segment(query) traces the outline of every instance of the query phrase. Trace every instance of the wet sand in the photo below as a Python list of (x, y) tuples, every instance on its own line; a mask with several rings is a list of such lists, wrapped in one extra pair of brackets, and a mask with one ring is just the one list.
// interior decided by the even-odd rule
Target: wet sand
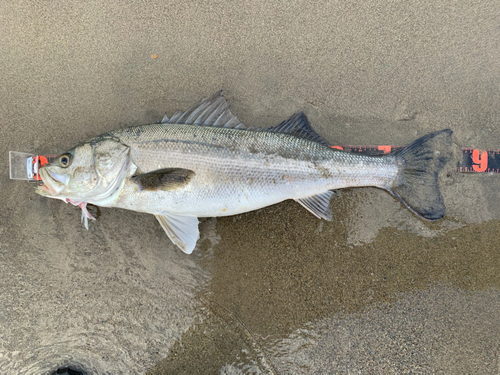
[[(472, 224), (429, 238), (403, 230), (385, 227), (371, 243), (355, 246), (348, 244), (349, 221), (346, 217), (360, 197), (350, 191), (340, 199), (333, 201), (332, 208), (338, 221), (321, 224), (316, 222), (295, 203), (285, 203), (253, 213), (218, 220), (217, 231), (221, 238), (209, 263), (212, 279), (201, 297), (204, 304), (218, 320), (205, 310), (208, 320), (186, 334), (181, 342), (190, 343), (170, 357), (159, 367), (162, 371), (152, 373), (178, 373), (181, 369), (202, 368), (209, 360), (199, 353), (212, 354), (211, 349), (224, 348), (228, 341), (227, 333), (220, 335), (221, 325), (234, 332), (230, 339), (247, 336), (247, 345), (240, 348), (249, 351), (245, 364), (251, 367), (261, 357), (268, 361), (258, 369), (291, 373), (299, 371), (341, 373), (351, 371), (363, 373), (418, 371), (426, 373), (444, 371), (452, 373), (495, 373), (498, 368), (498, 340), (497, 314), (500, 303), (500, 274), (499, 222), (495, 220), (481, 225)], [(238, 363), (239, 357), (233, 354), (225, 363)], [(444, 222), (427, 224), (437, 230)], [(237, 228), (245, 228), (245, 232), (234, 235)]]
[[(0, 174), (0, 306), (0, 373), (47, 373), (70, 364), (92, 373), (211, 373), (280, 372), (382, 373), (391, 372), (499, 373), (499, 368), (500, 212), (499, 175), (454, 173), (461, 147), (497, 149), (500, 141), (500, 34), (498, 28), (499, 3), (492, 0), (470, 5), (459, 2), (293, 2), (282, 3), (222, 1), (125, 4), (52, 1), (37, 1), (0, 4), (0, 119), (5, 166)], [(319, 221), (293, 201), (235, 217), (202, 220), (199, 247), (190, 257), (175, 249), (152, 216), (115, 209), (101, 209), (99, 218), (87, 231), (81, 226), (78, 208), (36, 195), (29, 183), (9, 180), (7, 164), (9, 150), (49, 154), (60, 153), (85, 140), (112, 129), (160, 121), (164, 113), (170, 114), (222, 89), (234, 112), (247, 126), (266, 127), (275, 125), (299, 110), (306, 113), (316, 131), (332, 144), (405, 144), (430, 131), (452, 128), (454, 156), (439, 178), (448, 211), (444, 220), (434, 223), (422, 222), (386, 193), (372, 188), (345, 190), (331, 202), (335, 221)]]

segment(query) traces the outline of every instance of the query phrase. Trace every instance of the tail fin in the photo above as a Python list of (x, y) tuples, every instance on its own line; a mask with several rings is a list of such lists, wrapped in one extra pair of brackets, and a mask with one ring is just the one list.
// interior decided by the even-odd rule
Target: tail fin
[(412, 211), (422, 218), (429, 220), (437, 220), (443, 218), (445, 211), (445, 207), (443, 199), (437, 183), (439, 173), (451, 156), (451, 130), (446, 129), (425, 135), (395, 153), (394, 154), (402, 168), (390, 191), (393, 195), (399, 199)]

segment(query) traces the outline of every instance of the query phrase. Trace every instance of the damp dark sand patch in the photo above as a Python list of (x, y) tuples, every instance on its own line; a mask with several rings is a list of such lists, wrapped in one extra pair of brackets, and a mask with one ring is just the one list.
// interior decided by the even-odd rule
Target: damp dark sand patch
[[(175, 350), (159, 366), (164, 366), (168, 361), (170, 370), (177, 369), (180, 363), (201, 368), (211, 363), (200, 352), (208, 353), (227, 351), (223, 361), (218, 359), (216, 369), (222, 362), (235, 363), (241, 358), (241, 348), (258, 346), (266, 353), (266, 341), (285, 337), (305, 324), (341, 314), (360, 313), (367, 308), (396, 301), (401, 294), (429, 288), (437, 283), (443, 283), (468, 291), (485, 290), (489, 288), (500, 288), (500, 221), (492, 221), (477, 225), (468, 225), (431, 238), (392, 228), (383, 228), (373, 242), (356, 247), (347, 243), (349, 224), (347, 217), (355, 201), (352, 191), (346, 191), (341, 198), (331, 202), (335, 220), (331, 222), (320, 222), (294, 202), (287, 202), (243, 215), (217, 219), (217, 233), (221, 238), (212, 257), (205, 259), (206, 265), (213, 276), (205, 291), (199, 293), (214, 317), (231, 316), (232, 323), (224, 326), (230, 331), (224, 333), (224, 327), (209, 318), (199, 327), (185, 334), (181, 340), (182, 350)], [(210, 339), (200, 339), (200, 332), (208, 331), (219, 332)], [(422, 223), (430, 228), (439, 229), (439, 223)], [(232, 334), (244, 341), (228, 341)]]

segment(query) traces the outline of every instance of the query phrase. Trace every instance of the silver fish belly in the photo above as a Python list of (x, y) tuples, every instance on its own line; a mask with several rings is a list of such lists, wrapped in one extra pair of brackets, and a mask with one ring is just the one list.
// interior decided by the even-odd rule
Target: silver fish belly
[[(85, 203), (121, 208), (154, 214), (172, 241), (187, 253), (192, 252), (199, 236), (198, 217), (227, 216), (251, 211), (289, 199), (296, 200), (317, 217), (331, 220), (329, 204), (334, 189), (349, 187), (374, 186), (387, 190), (418, 215), (429, 220), (440, 219), (444, 214), (444, 204), (437, 185), (437, 175), (450, 156), (451, 131), (445, 130), (424, 136), (396, 153), (380, 157), (373, 157), (346, 153), (333, 149), (312, 129), (303, 113), (296, 114), (276, 127), (263, 130), (245, 128), (231, 112), (223, 97), (219, 93), (210, 98), (202, 100), (184, 113), (178, 112), (170, 119), (165, 117), (162, 123), (126, 128), (102, 135), (88, 142), (90, 149), (95, 148), (97, 187), (78, 193), (78, 186), (70, 189), (71, 181), (78, 178), (74, 172), (70, 177), (62, 176), (60, 165), (41, 174), (45, 184), (44, 195), (65, 200), (82, 207), (86, 221)], [(66, 154), (76, 164), (85, 158), (77, 148)], [(117, 176), (114, 181), (102, 177), (110, 173)], [(104, 141), (112, 145), (105, 147), (98, 148)], [(46, 191), (58, 193), (51, 196)], [(99, 185), (100, 178), (106, 182)], [(92, 190), (100, 192), (93, 196)]]

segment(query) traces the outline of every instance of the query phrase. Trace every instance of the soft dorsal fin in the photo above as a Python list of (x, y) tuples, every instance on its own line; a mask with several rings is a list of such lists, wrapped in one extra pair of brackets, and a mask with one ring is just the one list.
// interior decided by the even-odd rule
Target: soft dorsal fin
[(305, 208), (317, 217), (330, 221), (332, 220), (330, 205), (331, 196), (335, 195), (335, 191), (326, 191), (326, 192), (316, 195), (309, 197), (295, 200), (299, 203)]
[(264, 130), (268, 132), (284, 133), (292, 135), (301, 138), (317, 142), (322, 144), (326, 146), (329, 146), (328, 142), (315, 132), (311, 126), (306, 116), (303, 112), (298, 112), (289, 118), (278, 125)]
[(182, 187), (189, 183), (191, 179), (195, 174), (195, 172), (187, 169), (177, 168), (167, 168), (163, 169), (157, 170), (131, 177), (131, 180), (139, 186), (140, 190), (153, 191), (157, 191), (161, 190), (166, 191), (171, 191)]
[(199, 239), (198, 218), (194, 216), (186, 216), (167, 214), (156, 215), (155, 216), (170, 239), (176, 245), (184, 252), (188, 254), (191, 254), (196, 245), (197, 240)]
[(204, 98), (192, 106), (185, 112), (177, 111), (170, 119), (165, 115), (161, 122), (162, 123), (179, 124), (188, 124), (206, 126), (211, 126), (232, 128), (245, 129), (245, 127), (239, 119), (231, 113), (229, 105), (222, 95), (221, 90), (208, 99)]

